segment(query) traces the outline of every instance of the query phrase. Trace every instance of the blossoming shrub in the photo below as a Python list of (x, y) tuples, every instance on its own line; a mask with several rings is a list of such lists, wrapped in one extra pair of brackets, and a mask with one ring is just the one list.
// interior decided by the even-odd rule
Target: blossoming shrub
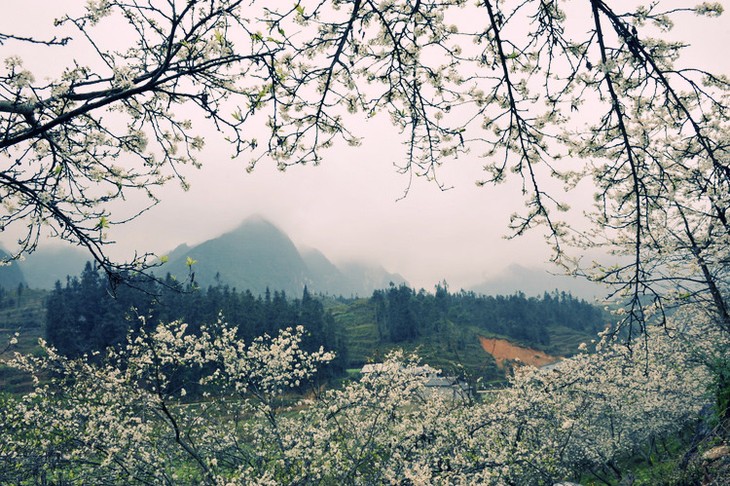
[[(105, 364), (90, 364), (88, 359), (68, 360), (48, 348), (44, 357), (15, 356), (12, 365), (50, 379), (39, 381), (35, 392), (18, 399), (4, 398), (0, 423), (0, 480), (10, 483), (209, 484), (549, 484), (587, 472), (620, 474), (616, 462), (644, 448), (654, 439), (674, 433), (696, 418), (700, 409), (711, 400), (709, 392), (713, 377), (705, 363), (725, 353), (728, 338), (700, 322), (669, 333), (656, 328), (633, 350), (617, 343), (600, 342), (596, 352), (567, 359), (553, 371), (521, 367), (511, 379), (511, 386), (480, 401), (431, 392), (426, 386), (427, 379), (415, 357), (394, 352), (379, 370), (339, 389), (316, 390), (294, 407), (282, 398), (313, 375), (317, 367), (333, 358), (326, 351), (304, 352), (300, 347), (303, 329), (287, 329), (274, 338), (264, 337), (247, 344), (236, 338), (236, 330), (221, 323), (194, 335), (181, 322), (160, 326), (131, 340), (124, 351), (111, 352)], [(183, 377), (194, 367), (203, 398), (191, 401)]]

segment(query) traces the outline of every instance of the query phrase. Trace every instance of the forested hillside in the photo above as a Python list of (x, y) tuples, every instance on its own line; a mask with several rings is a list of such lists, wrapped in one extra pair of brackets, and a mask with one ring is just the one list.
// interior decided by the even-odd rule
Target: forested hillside
[(504, 380), (505, 374), (481, 346), (480, 337), (500, 337), (523, 346), (540, 350), (556, 356), (573, 355), (580, 343), (590, 341), (608, 323), (609, 317), (600, 309), (567, 293), (556, 292), (538, 297), (528, 297), (520, 293), (508, 296), (485, 296), (462, 290), (456, 293), (449, 292), (447, 286), (439, 284), (432, 293), (399, 285), (376, 291), (367, 299), (324, 301), (343, 330), (347, 344), (350, 366), (360, 366), (366, 362), (380, 359), (393, 349), (398, 348), (416, 352), (428, 363), (447, 372), (461, 374), (468, 378), (491, 380)]
[(102, 352), (105, 348), (123, 343), (128, 333), (139, 332), (143, 316), (148, 325), (182, 319), (196, 334), (202, 325), (215, 323), (219, 318), (238, 329), (238, 337), (250, 341), (263, 334), (272, 335), (286, 327), (303, 325), (307, 331), (304, 343), (307, 350), (324, 349), (336, 352), (337, 357), (327, 368), (327, 374), (340, 374), (346, 368), (359, 367), (366, 362), (380, 359), (392, 348), (417, 349), (427, 363), (446, 370), (488, 379), (504, 379), (504, 372), (496, 368), (494, 361), (480, 346), (479, 336), (503, 337), (518, 344), (560, 355), (573, 354), (580, 342), (588, 340), (605, 324), (606, 318), (598, 308), (564, 293), (545, 294), (542, 298), (529, 298), (522, 294), (507, 296), (483, 296), (464, 291), (450, 293), (445, 285), (437, 285), (433, 294), (401, 285), (375, 291), (370, 298), (350, 299), (314, 296), (305, 288), (301, 296), (289, 296), (283, 291), (267, 289), (263, 296), (256, 296), (249, 290), (240, 291), (221, 284), (204, 288), (183, 285), (168, 276), (163, 282), (141, 281), (111, 289), (108, 281), (88, 263), (80, 277), (68, 279), (65, 285), (57, 283), (47, 300), (46, 336), (49, 342), (65, 355), (72, 357)]
[(437, 285), (433, 295), (424, 291), (417, 292), (403, 285), (373, 292), (372, 301), (376, 308), (376, 319), (380, 339), (396, 343), (439, 332), (446, 323), (453, 322), (463, 326), (473, 326), (487, 332), (505, 336), (513, 340), (538, 347), (547, 347), (552, 343), (548, 329), (557, 325), (580, 331), (594, 333), (601, 329), (605, 317), (599, 309), (582, 300), (576, 299), (569, 294), (556, 292), (552, 294), (545, 293), (541, 298), (529, 298), (520, 292), (509, 296), (486, 296), (464, 291), (452, 295), (445, 286)]
[(110, 289), (108, 280), (95, 268), (88, 263), (79, 278), (70, 278), (64, 287), (58, 282), (47, 299), (46, 339), (63, 354), (72, 357), (103, 351), (107, 347), (124, 343), (128, 332), (137, 333), (143, 322), (152, 327), (161, 322), (184, 321), (192, 332), (197, 333), (202, 325), (214, 324), (220, 319), (238, 328), (237, 336), (248, 342), (264, 334), (274, 335), (281, 329), (297, 325), (305, 326), (307, 333), (303, 341), (303, 348), (309, 352), (323, 347), (337, 353), (338, 357), (326, 367), (326, 374), (342, 372), (348, 354), (331, 315), (324, 310), (321, 302), (313, 298), (305, 288), (301, 297), (292, 299), (282, 291), (267, 291), (264, 296), (255, 297), (249, 290), (241, 292), (222, 285), (202, 289), (183, 285), (169, 277), (162, 282), (130, 280), (129, 284)]

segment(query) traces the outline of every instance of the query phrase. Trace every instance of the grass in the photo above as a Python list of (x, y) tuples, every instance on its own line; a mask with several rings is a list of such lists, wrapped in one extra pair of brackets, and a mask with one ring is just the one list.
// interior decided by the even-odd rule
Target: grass
[(542, 350), (549, 354), (559, 356), (570, 356), (574, 354), (578, 351), (578, 345), (583, 342), (590, 343), (590, 340), (597, 339), (597, 335), (587, 333), (586, 331), (580, 331), (563, 326), (549, 326), (548, 333), (550, 337), (550, 344)]

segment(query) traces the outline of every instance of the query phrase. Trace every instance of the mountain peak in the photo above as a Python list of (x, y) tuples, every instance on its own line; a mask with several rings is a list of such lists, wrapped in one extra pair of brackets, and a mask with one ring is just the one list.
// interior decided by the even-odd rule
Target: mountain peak
[(241, 290), (250, 290), (255, 294), (263, 294), (266, 289), (283, 291), (292, 296), (299, 296), (306, 285), (310, 291), (347, 295), (365, 295), (383, 286), (382, 282), (394, 277), (380, 268), (359, 267), (354, 270), (348, 267), (341, 270), (331, 263), (323, 253), (315, 249), (304, 249), (300, 252), (286, 233), (264, 217), (257, 215), (246, 219), (233, 230), (191, 248), (179, 247), (162, 270), (179, 276), (187, 273), (186, 261), (190, 258), (197, 262), (193, 268), (198, 285), (205, 287), (220, 282)]
[(243, 230), (249, 228), (258, 228), (256, 227), (265, 228), (275, 229), (281, 232), (283, 231), (270, 221), (270, 220), (259, 214), (255, 214), (244, 219), (233, 231)]

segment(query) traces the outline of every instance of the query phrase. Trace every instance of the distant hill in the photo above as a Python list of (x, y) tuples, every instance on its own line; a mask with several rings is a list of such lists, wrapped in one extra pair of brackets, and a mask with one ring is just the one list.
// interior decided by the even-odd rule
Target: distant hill
[(341, 269), (328, 260), (324, 254), (314, 249), (306, 250), (300, 253), (292, 241), (284, 232), (268, 221), (258, 216), (247, 220), (235, 230), (192, 247), (181, 245), (170, 253), (168, 262), (160, 268), (159, 272), (169, 272), (182, 280), (188, 276), (189, 270), (187, 264), (189, 257), (196, 262), (192, 267), (196, 283), (203, 287), (220, 283), (242, 290), (250, 290), (255, 294), (263, 294), (267, 287), (271, 290), (282, 290), (293, 296), (298, 296), (306, 285), (310, 291), (339, 295), (367, 295), (393, 281), (397, 283), (405, 282), (401, 276), (389, 273), (382, 268), (363, 265), (349, 265)]
[(67, 276), (79, 276), (86, 264), (91, 258), (89, 253), (77, 247), (65, 246), (53, 246), (38, 249), (30, 254), (26, 258), (20, 265), (29, 288), (51, 290), (57, 281), (65, 283)]
[[(0, 263), (0, 287), (2, 287), (9, 290), (17, 288), (20, 283), (26, 284), (26, 280), (23, 272), (16, 261), (10, 261), (9, 263), (5, 264)], [(8, 253), (1, 249), (0, 250), (0, 262), (7, 260), (11, 257)]]
[(349, 295), (354, 293), (357, 294), (363, 289), (355, 289), (353, 283), (341, 272), (339, 268), (335, 265), (322, 253), (318, 250), (314, 249), (306, 249), (299, 252), (309, 272), (311, 280), (317, 280), (317, 285), (320, 291)]
[(341, 266), (340, 269), (346, 279), (352, 283), (354, 289), (352, 293), (356, 295), (368, 295), (377, 289), (383, 289), (388, 287), (392, 283), (397, 285), (407, 283), (406, 279), (399, 274), (390, 273), (380, 266), (373, 266), (361, 263), (348, 263)]
[(309, 249), (301, 252), (303, 258), (310, 272), (313, 287), (322, 292), (337, 295), (350, 296), (354, 295), (367, 296), (377, 289), (387, 288), (390, 283), (398, 284), (406, 283), (406, 279), (399, 274), (390, 273), (382, 267), (360, 263), (346, 263), (338, 267), (331, 262), (318, 250)]
[(196, 261), (192, 268), (195, 275), (195, 281), (201, 286), (206, 287), (220, 282), (242, 290), (249, 289), (255, 293), (263, 293), (266, 287), (297, 295), (307, 283), (307, 267), (291, 240), (280, 230), (272, 224), (260, 218), (246, 220), (243, 224), (233, 231), (190, 248), (178, 247), (173, 253), (173, 257), (160, 269), (179, 277), (185, 277), (188, 273), (187, 261), (189, 257)]
[(188, 254), (191, 248), (187, 244), (183, 243), (178, 246), (171, 252), (167, 256), (170, 262), (178, 259), (183, 258)]
[(502, 272), (483, 282), (468, 289), (477, 293), (487, 295), (508, 295), (518, 292), (522, 292), (528, 296), (541, 296), (546, 292), (551, 293), (556, 290), (567, 292), (576, 297), (591, 301), (602, 298), (606, 293), (605, 289), (601, 286), (583, 279), (560, 275), (554, 275), (541, 268), (528, 268), (518, 264), (512, 264)]

